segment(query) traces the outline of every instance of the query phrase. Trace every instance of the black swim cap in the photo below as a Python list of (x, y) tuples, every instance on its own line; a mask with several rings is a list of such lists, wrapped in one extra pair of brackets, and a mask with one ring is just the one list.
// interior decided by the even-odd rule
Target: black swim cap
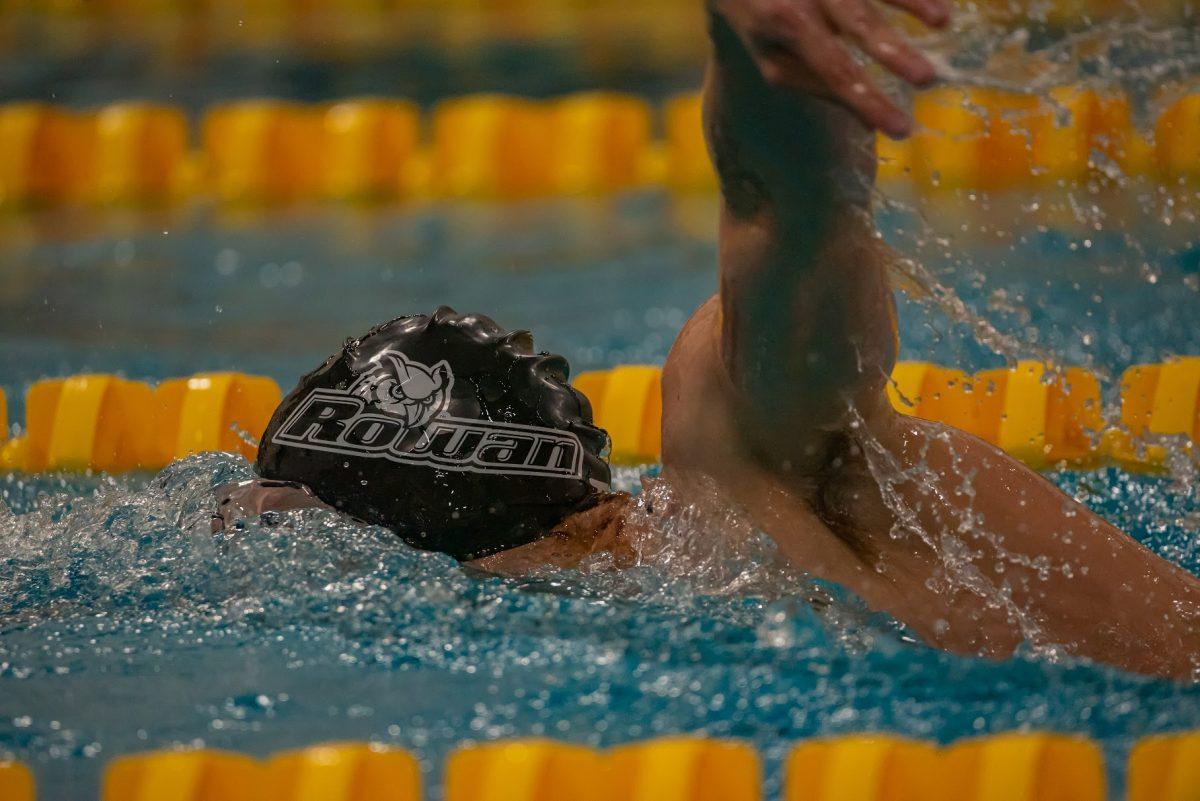
[(609, 437), (593, 423), (588, 399), (568, 385), (568, 364), (562, 356), (534, 352), (532, 336), (526, 331), (506, 332), (486, 316), (458, 314), (444, 306), (431, 315), (404, 316), (375, 328), (360, 339), (348, 340), (341, 351), (305, 377), (277, 408), (261, 440), (255, 467), (264, 478), (302, 482), (326, 503), (364, 521), (387, 526), (412, 545), (469, 560), (525, 544), (543, 536), (566, 515), (594, 503), (610, 483), (610, 469), (601, 456)]

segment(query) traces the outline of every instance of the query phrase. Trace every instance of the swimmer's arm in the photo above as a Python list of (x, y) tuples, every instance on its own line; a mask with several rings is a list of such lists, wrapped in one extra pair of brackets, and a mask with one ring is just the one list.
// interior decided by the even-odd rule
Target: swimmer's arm
[[(1200, 579), (1157, 555), (1009, 455), (971, 435), (939, 423), (895, 414), (877, 417), (859, 439), (873, 455), (841, 472), (831, 483), (826, 509), (827, 516), (856, 530), (886, 533), (872, 540), (891, 563), (891, 574), (917, 577), (906, 582), (900, 615), (931, 642), (954, 651), (1004, 656), (1021, 640), (1066, 646), (1068, 651), (1130, 671), (1183, 679), (1200, 677)], [(895, 459), (883, 491), (866, 464), (885, 465)]]
[(706, 131), (722, 185), (719, 320), (721, 383), (733, 384), (733, 420), (744, 442), (770, 469), (808, 472), (815, 478), (822, 521), (858, 547), (864, 560), (881, 570), (878, 579), (857, 588), (873, 605), (890, 610), (934, 644), (963, 653), (1006, 654), (1023, 639), (1064, 644), (1073, 652), (1129, 670), (1184, 678), (1195, 675), (1200, 659), (1200, 580), (1137, 543), (1016, 460), (964, 432), (893, 412), (883, 391), (895, 354), (891, 301), (884, 270), (887, 256), (876, 244), (866, 194), (874, 161), (869, 139), (844, 107), (848, 105), (865, 125), (890, 130), (885, 107), (863, 108), (845, 98), (845, 83), (809, 89), (821, 76), (808, 69), (822, 50), (800, 39), (814, 34), (761, 13), (765, 3), (786, 17), (818, 0), (731, 0), (715, 3), (714, 54), (706, 84)]
[[(860, 45), (891, 71), (914, 84), (933, 79), (933, 67), (892, 30), (871, 0), (723, 0), (712, 4), (713, 55), (705, 88), (705, 131), (721, 183), (720, 262), (721, 359), (736, 393), (736, 423), (748, 447), (772, 468), (814, 469), (826, 460), (838, 433), (846, 424), (848, 403), (867, 408), (879, 403), (895, 356), (891, 293), (869, 207), (875, 160), (872, 126), (900, 136), (908, 131), (909, 119), (877, 89), (847, 51), (848, 40)], [(948, 8), (936, 0), (898, 0), (892, 4), (910, 10), (930, 25), (944, 22)]]

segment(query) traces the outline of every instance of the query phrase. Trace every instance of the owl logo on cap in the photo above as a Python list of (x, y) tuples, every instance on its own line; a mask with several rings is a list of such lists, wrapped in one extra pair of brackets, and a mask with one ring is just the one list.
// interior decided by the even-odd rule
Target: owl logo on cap
[(454, 378), (448, 363), (444, 360), (431, 367), (409, 359), (401, 352), (386, 350), (374, 358), (375, 368), (363, 376), (351, 392), (372, 404), (382, 411), (398, 418), (409, 428), (421, 428), (438, 416), (447, 407)]

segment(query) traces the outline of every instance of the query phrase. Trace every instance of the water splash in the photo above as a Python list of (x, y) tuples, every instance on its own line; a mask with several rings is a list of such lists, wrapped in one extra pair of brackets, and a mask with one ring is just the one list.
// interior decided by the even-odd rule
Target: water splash
[[(445, 753), (465, 738), (551, 736), (598, 746), (682, 730), (749, 738), (765, 755), (770, 788), (778, 788), (780, 761), (796, 737), (876, 729), (941, 740), (1021, 726), (1081, 731), (1100, 738), (1114, 767), (1137, 735), (1200, 723), (1200, 691), (1024, 649), (1005, 663), (962, 658), (927, 649), (893, 620), (870, 610), (843, 589), (804, 576), (776, 560), (773, 547), (736, 519), (694, 508), (656, 519), (674, 549), (661, 564), (613, 572), (593, 566), (512, 580), (472, 574), (445, 556), (412, 550), (384, 529), (356, 524), (324, 509), (289, 512), (211, 535), (212, 486), (249, 475), (249, 464), (236, 456), (205, 454), (178, 463), (151, 480), (91, 481), (65, 492), (57, 480), (31, 504), (28, 487), (5, 491), (11, 509), (0, 518), (0, 751), (31, 763), (52, 798), (92, 798), (100, 763), (118, 753), (177, 744), (203, 744), (260, 754), (330, 738), (370, 739), (414, 748), (432, 785)], [(1064, 487), (1104, 509), (1118, 506), (1149, 545), (1195, 568), (1200, 558), (1186, 528), (1200, 505), (1162, 479), (1139, 479), (1112, 471), (1061, 478)], [(746, 536), (725, 547), (694, 534), (710, 526), (738, 525)], [(644, 506), (670, 507), (669, 486), (648, 477)]]
[[(209, 532), (212, 485), (248, 476), (248, 464), (232, 457), (204, 455), (176, 464), (155, 479), (8, 478), (0, 520), (0, 751), (35, 764), (48, 798), (93, 798), (99, 761), (119, 753), (180, 743), (203, 743), (258, 753), (344, 736), (416, 748), (429, 779), (449, 748), (466, 737), (552, 736), (599, 745), (681, 730), (750, 738), (765, 755), (771, 789), (777, 788), (782, 754), (799, 737), (876, 729), (941, 740), (1017, 727), (1079, 731), (1101, 739), (1119, 793), (1120, 767), (1133, 739), (1157, 731), (1200, 726), (1200, 688), (1124, 675), (1036, 644), (999, 664), (935, 652), (843, 590), (782, 565), (771, 544), (736, 512), (687, 507), (651, 521), (653, 562), (615, 573), (601, 562), (516, 580), (474, 575), (444, 556), (410, 550), (385, 530), (357, 525), (327, 511), (290, 512), (234, 528), (215, 538)], [(925, 306), (926, 319), (904, 328), (911, 352), (965, 367), (997, 354), (1005, 362), (1032, 355), (1052, 364), (1092, 363), (1099, 347), (1113, 369), (1147, 355), (1145, 342), (1182, 341), (1111, 313), (1128, 274), (1174, 304), (1189, 294), (1164, 294), (1179, 283), (1195, 298), (1194, 243), (1159, 234), (1193, 220), (1190, 189), (1147, 187), (1102, 162), (1104, 178), (1064, 192), (1044, 188), (1006, 207), (994, 193), (962, 191), (952, 197), (968, 214), (942, 219), (912, 202), (889, 197), (882, 205), (903, 285)], [(1074, 31), (1018, 30), (970, 12), (932, 48), (944, 50), (942, 75), (962, 84), (1039, 94), (1065, 83), (1132, 88), (1138, 121), (1145, 125), (1179, 90), (1152, 97), (1148, 89), (1197, 72), (1195, 32), (1188, 27), (1161, 29), (1125, 18)], [(1057, 483), (1166, 557), (1199, 572), (1197, 477), (1177, 459), (1170, 479), (1133, 477), (1115, 470), (1054, 476)], [(902, 532), (934, 544), (953, 580), (1013, 614), (1036, 642), (1038, 624), (971, 566), (952, 539), (978, 522), (970, 508), (944, 520), (943, 532), (925, 532), (896, 504)], [(1047, 303), (1035, 280), (996, 287), (993, 276), (1020, 259), (1045, 261), (1054, 280), (1071, 289), (1070, 303)], [(927, 465), (899, 466), (874, 453), (880, 486), (931, 482)], [(640, 511), (671, 505), (669, 485), (650, 483)], [(670, 342), (665, 334), (640, 356), (656, 359)], [(617, 484), (631, 488), (643, 478), (638, 471), (621, 471)], [(513, 283), (512, 272), (495, 271), (497, 285), (512, 293)], [(592, 284), (612, 285), (611, 264), (604, 264)], [(931, 317), (949, 321), (950, 330), (925, 333)], [(492, 251), (488, 252), (430, 261), (473, 263)], [(962, 491), (969, 496), (977, 477), (964, 470)], [(1050, 337), (1044, 329), (1057, 324), (1073, 334)], [(1037, 555), (1001, 553), (1026, 565)], [(652, 272), (638, 261), (623, 276)], [(645, 262), (661, 268), (656, 247)], [(1109, 184), (1128, 191), (1118, 203)], [(983, 237), (993, 249), (966, 246)]]

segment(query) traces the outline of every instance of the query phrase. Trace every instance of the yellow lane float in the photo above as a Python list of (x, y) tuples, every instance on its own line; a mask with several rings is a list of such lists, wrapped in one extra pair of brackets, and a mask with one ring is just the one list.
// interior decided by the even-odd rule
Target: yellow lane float
[(83, 198), (93, 161), (93, 142), (92, 121), (86, 116), (58, 106), (31, 102), (0, 105), (0, 207), (24, 207), (75, 201)]
[(935, 801), (942, 797), (942, 779), (939, 769), (939, 750), (931, 744), (885, 735), (852, 735), (803, 743), (792, 751), (786, 762), (783, 801)]
[(661, 425), (662, 409), (661, 368), (642, 365), (627, 365), (608, 370), (582, 373), (575, 380), (575, 385), (591, 402), (595, 423), (609, 433), (612, 444), (611, 459), (616, 464), (644, 464), (658, 461), (661, 456)]
[(1067, 368), (1054, 375), (1041, 362), (1021, 361), (1015, 368), (983, 371), (975, 376), (926, 363), (912, 362), (896, 364), (888, 393), (894, 407), (907, 414), (952, 425), (986, 440), (1037, 469), (1063, 464), (1079, 467), (1097, 465), (1100, 455), (1093, 442), (1104, 428), (1099, 383), (1095, 376), (1082, 368)]
[[(185, 114), (177, 107), (143, 103), (119, 103), (85, 113), (37, 102), (0, 104), (0, 206), (23, 206), (88, 200), (99, 203), (160, 202), (204, 191), (227, 203), (280, 203), (316, 199), (391, 200), (410, 196), (463, 197), (505, 200), (547, 195), (603, 193), (656, 184), (681, 192), (712, 191), (718, 186), (705, 144), (700, 93), (673, 96), (657, 111), (640, 97), (595, 91), (545, 101), (501, 95), (470, 95), (441, 102), (431, 114), (429, 142), (421, 142), (422, 117), (413, 103), (392, 98), (350, 98), (325, 106), (253, 98), (215, 105), (204, 114), (199, 154), (190, 152)], [(910, 181), (918, 188), (1002, 190), (1073, 183), (1110, 174), (1112, 164), (1127, 176), (1200, 177), (1200, 160), (1191, 145), (1200, 131), (1200, 94), (1185, 95), (1158, 118), (1154, 145), (1137, 130), (1124, 94), (1075, 86), (1057, 87), (1037, 95), (961, 86), (943, 86), (914, 96), (915, 135), (904, 143), (878, 138), (880, 182)], [(662, 116), (662, 139), (653, 139), (656, 111)]]
[(554, 102), (550, 108), (551, 172), (549, 190), (556, 194), (574, 194), (615, 192), (647, 183), (647, 161), (651, 135), (651, 107), (647, 102), (634, 96), (603, 92), (573, 94)]
[(1200, 136), (1200, 94), (1191, 94), (1179, 99), (1164, 111), (1157, 121), (1155, 139), (1157, 165), (1164, 177), (1200, 178), (1200, 153), (1194, 145)]
[[(1039, 111), (1031, 121), (1033, 155), (1032, 168), (1040, 183), (1075, 182), (1108, 173), (1109, 162), (1119, 168), (1124, 175), (1134, 177), (1155, 173), (1154, 147), (1134, 124), (1128, 97), (1116, 91), (1098, 91), (1069, 86), (1054, 89), (1039, 103)], [(1100, 154), (1101, 160), (1095, 159), (1093, 154)]]
[(51, 470), (121, 472), (140, 468), (157, 469), (176, 459), (204, 450), (235, 451), (252, 460), (256, 450), (244, 437), (258, 438), (282, 396), (276, 383), (272, 379), (235, 373), (212, 373), (164, 381), (156, 389), (145, 383), (102, 374), (36, 381), (26, 393), (26, 422), (24, 435), (5, 444), (0, 452), (0, 468), (37, 472)]
[(284, 203), (314, 197), (318, 192), (323, 174), (322, 117), (317, 109), (304, 105), (274, 100), (244, 100), (212, 107), (205, 115), (203, 122), (203, 144), (209, 188), (219, 200), (229, 203)]
[(459, 749), (449, 756), (445, 773), (445, 801), (540, 801), (559, 798), (574, 801), (615, 801), (607, 786), (604, 758), (600, 753), (589, 748), (546, 740), (516, 740), (488, 743)]
[[(1099, 153), (1132, 177), (1154, 172), (1154, 149), (1133, 126), (1128, 100), (1122, 95), (1069, 86), (1050, 90), (1045, 97), (966, 87), (946, 87), (919, 93), (913, 102), (917, 131), (910, 144), (880, 142), (880, 174), (883, 179), (902, 177), (911, 164), (911, 175), (921, 187), (955, 189), (1008, 189), (1049, 184), (1071, 184), (1105, 172), (1107, 165), (1093, 161), (1092, 153)], [(1188, 158), (1185, 145), (1178, 146), (1179, 156), (1161, 143), (1173, 141), (1171, 133), (1186, 129), (1186, 103), (1160, 121), (1158, 162), (1173, 175)]]
[[(951, 425), (975, 435), (1003, 449), (1038, 469), (1062, 464), (1078, 467), (1096, 467), (1103, 454), (1095, 445), (1103, 426), (1099, 381), (1092, 373), (1080, 368), (1067, 368), (1053, 374), (1041, 362), (1021, 361), (1016, 368), (984, 371), (973, 377), (962, 371), (919, 362), (897, 363), (888, 392), (894, 407), (905, 413)], [(574, 379), (576, 388), (589, 398), (596, 424), (610, 433), (613, 459), (614, 463), (635, 464), (654, 462), (661, 458), (661, 368), (635, 365), (582, 373)]]
[(954, 790), (948, 795), (958, 801), (1104, 801), (1106, 794), (1103, 761), (1098, 747), (1086, 739), (1046, 733), (1009, 733), (958, 742), (943, 751), (939, 773), (940, 784)]
[[(1101, 120), (1094, 112), (1099, 100), (1094, 92), (1076, 87), (1062, 87), (1051, 90), (1049, 101), (1039, 100), (1036, 108), (1028, 117), (1028, 140), (1029, 154), (1028, 169), (1035, 183), (1051, 184), (1079, 182), (1086, 179), (1091, 169), (1091, 149), (1100, 135), (1094, 128)], [(1026, 179), (1018, 174), (1010, 178), (1015, 185)]]
[(206, 750), (171, 752), (155, 752), (119, 757), (109, 763), (103, 781), (101, 801), (230, 801), (261, 801), (265, 778), (262, 765), (250, 757), (234, 753)]
[(1035, 183), (1034, 158), (1034, 139), (1031, 129), (1039, 111), (1039, 99), (1034, 96), (988, 89), (975, 89), (970, 91), (968, 105), (978, 109), (984, 124), (984, 135), (977, 141), (976, 161), (969, 185), (974, 188), (990, 190), (1003, 190)]
[(1114, 93), (1104, 93), (1096, 96), (1090, 111), (1091, 118), (1089, 148), (1099, 153), (1118, 166), (1123, 174), (1130, 176), (1143, 176), (1153, 174), (1156, 170), (1155, 146), (1134, 125), (1129, 99), (1125, 95)]
[[(1103, 801), (1107, 789), (1100, 748), (1087, 738), (1044, 732), (1008, 732), (959, 741), (944, 748), (887, 734), (869, 733), (810, 740), (797, 744), (785, 761), (782, 801)], [(754, 750), (742, 742), (680, 736), (631, 743), (603, 751), (544, 739), (502, 740), (461, 747), (446, 762), (443, 788), (445, 801), (542, 801), (561, 798), (576, 801), (761, 801), (760, 763)], [(422, 797), (418, 764), (410, 752), (374, 744), (348, 742), (319, 745), (272, 755), (265, 763), (240, 754), (212, 750), (151, 752), (118, 757), (107, 764), (100, 801), (418, 801)], [(1128, 762), (1128, 801), (1196, 801), (1200, 787), (1200, 731), (1147, 737), (1135, 746)], [(0, 800), (33, 801), (33, 779), (27, 767), (0, 760)]]
[(500, 95), (475, 95), (444, 101), (434, 109), (432, 121), (432, 162), (430, 180), (430, 192), (437, 197), (487, 198), (509, 200), (545, 194), (550, 186), (550, 120), (546, 104), (526, 99)]
[(257, 449), (246, 440), (245, 435), (258, 440), (282, 396), (276, 381), (269, 378), (235, 373), (207, 373), (188, 378), (163, 381), (155, 390), (155, 407), (153, 449), (146, 466), (161, 467), (173, 461), (201, 451), (218, 451), (237, 452), (252, 460)]
[(359, 743), (332, 743), (273, 755), (266, 764), (265, 777), (266, 792), (261, 801), (422, 801), (419, 767), (414, 757), (406, 751)]
[(22, 764), (10, 761), (0, 760), (0, 798), (4, 801), (35, 801), (35, 783), (31, 772)]
[(664, 737), (615, 748), (607, 754), (612, 774), (613, 801), (760, 801), (762, 794), (757, 753), (743, 742), (702, 739), (698, 737)]
[(1200, 732), (1189, 732), (1145, 738), (1134, 747), (1129, 760), (1127, 780), (1127, 791), (1128, 801), (1197, 801), (1200, 797)]
[(182, 110), (174, 107), (143, 103), (119, 103), (103, 107), (95, 116), (95, 165), (90, 194), (93, 201), (100, 203), (123, 203), (164, 202), (180, 196), (187, 190), (189, 147), (187, 121)]
[[(1132, 366), (1121, 378), (1121, 429), (1104, 429), (1099, 380), (1083, 368), (1052, 369), (1037, 361), (1020, 361), (1015, 368), (982, 371), (976, 375), (923, 362), (898, 362), (887, 390), (894, 408), (904, 413), (948, 424), (984, 439), (1039, 470), (1059, 466), (1091, 469), (1108, 457), (1129, 469), (1160, 469), (1168, 459), (1162, 438), (1176, 438), (1185, 453), (1191, 453), (1200, 431), (1200, 357), (1189, 357), (1162, 364)], [(272, 379), (235, 373), (212, 373), (162, 382), (157, 388), (107, 375), (88, 375), (38, 381), (27, 391), (25, 435), (4, 442), (4, 428), (0, 428), (0, 469), (124, 471), (138, 467), (156, 469), (198, 451), (219, 450), (254, 458), (255, 446), (282, 394)], [(610, 433), (614, 464), (643, 464), (661, 461), (662, 370), (653, 366), (631, 365), (577, 375), (574, 386), (589, 399), (596, 423)]]
[(323, 192), (328, 197), (336, 199), (394, 199), (404, 192), (403, 177), (417, 156), (420, 126), (419, 111), (414, 104), (400, 100), (365, 98), (338, 102), (325, 110), (322, 118), (324, 147)]
[(50, 470), (122, 472), (140, 467), (148, 451), (153, 431), (148, 422), (153, 420), (154, 394), (149, 384), (101, 374), (38, 381), (31, 386), (26, 395), (26, 433), (18, 445), (23, 462), (19, 468), (32, 472)]
[(1123, 374), (1121, 380), (1121, 429), (1106, 432), (1105, 444), (1109, 455), (1127, 469), (1159, 469), (1167, 462), (1167, 448), (1151, 441), (1156, 438), (1170, 438), (1178, 440), (1185, 452), (1191, 453), (1195, 441), (1200, 437), (1200, 357), (1185, 357), (1167, 363), (1131, 366)]
[(912, 177), (923, 187), (957, 189), (973, 186), (978, 175), (980, 160), (980, 143), (986, 133), (986, 124), (981, 108), (971, 103), (970, 90), (954, 87), (944, 87), (920, 93), (914, 99), (913, 114), (916, 127), (911, 142)]
[(684, 737), (667, 737), (614, 748), (609, 753), (613, 801), (761, 801), (760, 767), (757, 755), (750, 747), (741, 742)]

